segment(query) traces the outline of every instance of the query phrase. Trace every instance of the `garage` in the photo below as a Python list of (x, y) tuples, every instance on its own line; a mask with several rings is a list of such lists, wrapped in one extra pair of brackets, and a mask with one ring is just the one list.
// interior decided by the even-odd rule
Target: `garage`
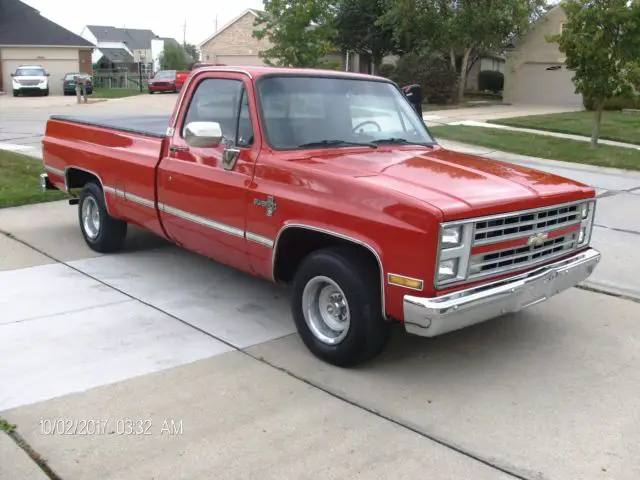
[(257, 55), (216, 55), (215, 62), (227, 65), (250, 66), (261, 66), (265, 65), (262, 59)]
[(40, 65), (50, 74), (49, 84), (50, 94), (62, 94), (62, 80), (66, 72), (79, 72), (92, 73), (91, 55), (94, 45), (81, 37), (40, 15), (37, 10), (18, 0), (1, 0), (2, 5), (0, 19), (0, 91), (12, 92), (12, 74), (19, 65)]
[(2, 49), (2, 62), (3, 84), (7, 86), (7, 92), (11, 91), (11, 74), (21, 65), (38, 65), (43, 67), (46, 72), (50, 74), (49, 79), (50, 94), (55, 95), (62, 95), (62, 83), (65, 73), (78, 71), (79, 67), (79, 53), (77, 49), (46, 49), (42, 48), (37, 50), (24, 48)]
[(512, 93), (512, 102), (522, 104), (549, 105), (574, 107), (582, 107), (582, 94), (576, 94), (572, 78), (574, 74), (561, 63), (526, 63), (519, 69)]

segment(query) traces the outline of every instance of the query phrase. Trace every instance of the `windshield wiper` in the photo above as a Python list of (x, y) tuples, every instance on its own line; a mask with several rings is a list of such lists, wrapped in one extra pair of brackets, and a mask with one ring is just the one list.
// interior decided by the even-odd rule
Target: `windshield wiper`
[(371, 142), (358, 142), (343, 140), (335, 139), (330, 140), (323, 140), (301, 144), (297, 148), (313, 147), (336, 146), (366, 146), (374, 149), (379, 147), (375, 143)]
[(413, 142), (404, 138), (396, 137), (389, 137), (391, 138), (379, 139), (372, 141), (372, 143), (377, 144), (396, 144), (413, 145), (428, 146), (432, 146), (432, 143), (418, 142)]

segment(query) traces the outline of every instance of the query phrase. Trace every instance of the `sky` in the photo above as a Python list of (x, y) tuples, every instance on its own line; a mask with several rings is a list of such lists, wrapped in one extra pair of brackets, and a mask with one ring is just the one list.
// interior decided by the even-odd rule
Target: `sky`
[(108, 0), (104, 2), (79, 2), (75, 0), (21, 0), (39, 11), (41, 15), (75, 33), (80, 34), (85, 25), (97, 25), (149, 29), (161, 37), (172, 37), (182, 43), (184, 26), (186, 20), (186, 42), (197, 45), (215, 32), (216, 14), (218, 18), (218, 29), (248, 8), (263, 9), (262, 0), (237, 0), (233, 1), (215, 0), (206, 1), (198, 0), (157, 0), (153, 2), (141, 2), (136, 6), (136, 0)]

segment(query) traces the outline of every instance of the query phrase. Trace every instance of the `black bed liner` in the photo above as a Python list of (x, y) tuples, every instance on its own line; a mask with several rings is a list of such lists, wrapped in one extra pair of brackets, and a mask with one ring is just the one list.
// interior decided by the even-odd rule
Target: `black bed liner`
[(157, 138), (164, 138), (170, 121), (170, 115), (146, 115), (124, 116), (90, 116), (50, 115), (51, 119), (93, 126), (127, 132)]

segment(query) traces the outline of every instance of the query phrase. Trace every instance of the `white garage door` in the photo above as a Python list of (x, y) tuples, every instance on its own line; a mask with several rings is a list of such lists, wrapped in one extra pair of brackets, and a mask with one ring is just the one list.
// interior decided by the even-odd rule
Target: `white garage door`
[(582, 107), (582, 95), (575, 93), (575, 87), (572, 81), (573, 72), (565, 68), (562, 64), (546, 63), (526, 63), (518, 72), (513, 99), (514, 103), (538, 105), (574, 106)]
[(215, 62), (231, 66), (264, 66), (265, 64), (263, 60), (259, 56), (255, 55), (216, 55), (216, 58)]
[(11, 78), (10, 74), (15, 72), (18, 66), (23, 65), (39, 65), (43, 67), (46, 72), (50, 74), (49, 78), (50, 94), (57, 95), (62, 95), (62, 81), (66, 73), (78, 71), (79, 65), (79, 60), (32, 60), (26, 59), (24, 60), (2, 60), (3, 84), (4, 88), (7, 93), (11, 92)]

